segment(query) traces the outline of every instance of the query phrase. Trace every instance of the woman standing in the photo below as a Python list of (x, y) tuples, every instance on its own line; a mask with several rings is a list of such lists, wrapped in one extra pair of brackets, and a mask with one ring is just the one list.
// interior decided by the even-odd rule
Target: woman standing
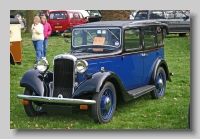
[(42, 23), (41, 21), (42, 25), (43, 23), (44, 31), (44, 37), (43, 48), (43, 52), (42, 56), (45, 60), (46, 58), (47, 49), (48, 43), (48, 39), (51, 34), (52, 30), (52, 29), (49, 23), (48, 23), (45, 15), (44, 14), (41, 18)]
[(32, 33), (32, 40), (36, 53), (36, 62), (38, 62), (41, 58), (42, 60), (43, 41), (44, 43), (44, 32), (43, 34), (44, 28), (43, 26), (40, 22), (40, 18), (39, 16), (35, 16), (34, 20), (34, 24), (32, 24), (32, 29), (31, 27)]

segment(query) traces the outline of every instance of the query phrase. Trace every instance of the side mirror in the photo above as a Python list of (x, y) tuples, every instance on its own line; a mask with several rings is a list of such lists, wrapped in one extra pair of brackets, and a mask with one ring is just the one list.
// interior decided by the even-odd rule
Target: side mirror
[(184, 17), (182, 18), (186, 20), (189, 19), (189, 16), (185, 16), (187, 17)]

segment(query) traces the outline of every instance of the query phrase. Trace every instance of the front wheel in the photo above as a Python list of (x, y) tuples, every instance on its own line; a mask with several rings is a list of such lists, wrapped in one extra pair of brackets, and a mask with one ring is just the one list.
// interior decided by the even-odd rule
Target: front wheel
[[(29, 100), (28, 103), (29, 104), (24, 105), (24, 109), (26, 113), (29, 117), (39, 116), (43, 114), (45, 113), (43, 112), (42, 112), (41, 108), (43, 107), (39, 106), (39, 102), (38, 104), (35, 102)], [(31, 96), (35, 94), (34, 92), (26, 88), (25, 87), (24, 95), (30, 95)]]
[(96, 104), (93, 104), (92, 107), (92, 112), (93, 118), (96, 123), (108, 123), (112, 118), (114, 114), (116, 107), (116, 93), (115, 88), (112, 83), (108, 82), (106, 82), (104, 86), (100, 92), (93, 95), (93, 100), (97, 101), (96, 102)]
[(161, 67), (160, 66), (157, 70), (155, 80), (155, 85), (156, 89), (152, 91), (151, 90), (151, 95), (153, 99), (157, 99), (163, 97), (165, 93), (166, 87), (166, 75), (164, 69)]

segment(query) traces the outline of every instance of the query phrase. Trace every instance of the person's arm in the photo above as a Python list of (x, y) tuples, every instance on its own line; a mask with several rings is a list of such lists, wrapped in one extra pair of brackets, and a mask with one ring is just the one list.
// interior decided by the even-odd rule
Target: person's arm
[(48, 26), (48, 34), (47, 32), (48, 36), (50, 36), (52, 32), (52, 29), (49, 23)]
[(34, 27), (35, 32), (39, 34), (42, 34), (44, 29), (43, 25), (41, 24), (36, 27)]

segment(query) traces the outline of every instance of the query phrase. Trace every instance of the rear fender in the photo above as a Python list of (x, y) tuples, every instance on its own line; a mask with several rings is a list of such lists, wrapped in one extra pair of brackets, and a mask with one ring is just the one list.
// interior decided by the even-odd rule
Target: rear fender
[(170, 81), (171, 82), (172, 81), (170, 76), (167, 64), (165, 60), (160, 58), (160, 59), (157, 60), (155, 64), (151, 75), (150, 81), (149, 85), (150, 84), (154, 85), (155, 83), (156, 74), (158, 67), (163, 67), (164, 71), (165, 69), (166, 76), (166, 80)]

